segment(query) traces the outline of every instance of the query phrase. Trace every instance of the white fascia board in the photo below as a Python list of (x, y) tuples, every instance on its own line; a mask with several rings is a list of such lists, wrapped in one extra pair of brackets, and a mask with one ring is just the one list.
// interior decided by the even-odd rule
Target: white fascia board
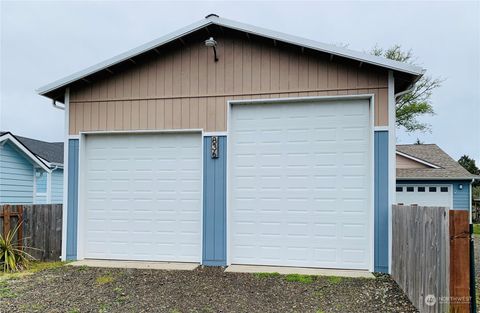
[(434, 164), (412, 156), (401, 152), (400, 151), (396, 151), (396, 155), (397, 154), (404, 157), (419, 163), (426, 165), (435, 169), (437, 169), (442, 168)]
[(261, 36), (296, 45), (331, 54), (371, 64), (390, 69), (415, 75), (422, 75), (425, 71), (423, 68), (413, 65), (388, 59), (361, 52), (356, 51), (329, 44), (319, 42), (312, 40), (267, 29), (219, 17), (210, 17), (214, 25), (215, 24)]
[(56, 89), (67, 85), (73, 82), (99, 71), (129, 59), (133, 57), (161, 46), (167, 43), (184, 36), (197, 30), (212, 24), (212, 21), (205, 19), (189, 25), (176, 31), (144, 44), (138, 47), (101, 62), (63, 78), (41, 87), (36, 90), (36, 92), (42, 95)]
[(63, 168), (63, 164), (62, 163), (50, 162), (41, 157), (38, 156), (38, 158), (53, 170), (53, 168)]
[(448, 177), (396, 177), (397, 182), (398, 181), (401, 181), (406, 180), (404, 181), (414, 180), (419, 181), (417, 180), (422, 180), (445, 181), (471, 181), (472, 179), (472, 177), (454, 177), (456, 178)]
[(393, 70), (419, 76), (423, 75), (425, 71), (423, 68), (409, 64), (391, 60), (361, 52), (356, 51), (295, 36), (242, 23), (222, 18), (212, 16), (189, 25), (176, 31), (144, 44), (140, 46), (82, 70), (63, 78), (41, 87), (36, 90), (40, 95), (44, 95), (49, 92), (67, 85), (85, 77), (143, 53), (163, 45), (212, 24), (245, 32), (267, 38), (287, 43), (338, 56), (347, 58)]
[(0, 142), (5, 142), (3, 141), (9, 140), (21, 151), (30, 158), (33, 162), (33, 163), (37, 165), (48, 173), (52, 172), (48, 165), (44, 163), (41, 159), (34, 154), (19, 141), (10, 133), (5, 133), (4, 135), (0, 136)]

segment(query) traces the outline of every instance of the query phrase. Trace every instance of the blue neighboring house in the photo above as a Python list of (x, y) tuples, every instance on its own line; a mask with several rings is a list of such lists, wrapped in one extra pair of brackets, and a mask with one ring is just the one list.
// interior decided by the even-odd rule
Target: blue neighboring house
[(59, 142), (46, 142), (14, 135), (10, 132), (0, 132), (0, 204), (36, 204), (59, 203), (63, 203), (63, 143)]
[(409, 145), (397, 145), (396, 158), (396, 202), (400, 204), (410, 205), (414, 204), (422, 206), (437, 206), (446, 207), (456, 210), (466, 210), (471, 211), (472, 205), (472, 183), (480, 177), (471, 174), (439, 147), (434, 144), (421, 144), (419, 145), (411, 144)]

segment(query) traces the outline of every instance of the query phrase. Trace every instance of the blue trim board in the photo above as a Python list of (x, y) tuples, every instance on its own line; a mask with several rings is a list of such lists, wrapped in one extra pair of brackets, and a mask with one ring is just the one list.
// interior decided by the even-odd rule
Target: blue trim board
[(374, 136), (374, 271), (379, 272), (388, 273), (388, 269), (389, 249), (388, 244), (389, 240), (388, 223), (389, 219), (388, 200), (388, 149), (389, 145), (388, 138), (388, 131), (375, 131)]
[(67, 192), (68, 192), (67, 215), (67, 224), (66, 259), (69, 260), (76, 260), (77, 256), (77, 240), (78, 218), (78, 176), (79, 154), (79, 139), (70, 139), (68, 143), (68, 187)]
[[(472, 182), (469, 180), (450, 180), (447, 179), (443, 180), (397, 180), (396, 183), (399, 184), (419, 184), (417, 185), (424, 184), (449, 184), (453, 185), (453, 208), (451, 209), (458, 210), (471, 210), (470, 203), (470, 190)], [(460, 184), (463, 187), (460, 190)]]
[(211, 137), (204, 137), (203, 174), (203, 239), (202, 264), (209, 266), (226, 266), (226, 169), (226, 162), (227, 156), (226, 146), (227, 138), (224, 136), (218, 136), (219, 150), (219, 156), (215, 159), (211, 157)]

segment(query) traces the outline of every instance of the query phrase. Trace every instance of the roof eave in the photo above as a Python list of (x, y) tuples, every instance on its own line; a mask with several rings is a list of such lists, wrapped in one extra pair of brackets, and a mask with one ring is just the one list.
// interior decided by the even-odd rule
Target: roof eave
[[(111, 58), (41, 87), (36, 90), (37, 93), (52, 99), (51, 93), (58, 91), (79, 80), (93, 74), (106, 69), (114, 65), (125, 61), (140, 54), (147, 52), (200, 29), (213, 24), (249, 33), (255, 35), (280, 41), (290, 44), (296, 45), (321, 52), (359, 61), (392, 70), (413, 75), (415, 80), (422, 76), (425, 70), (417, 66), (392, 60), (323, 43), (258, 27), (214, 16), (210, 16), (157, 39), (149, 42)], [(57, 101), (63, 101), (62, 97), (53, 99)]]
[(479, 180), (480, 178), (480, 177), (398, 177), (397, 175), (396, 180), (464, 180), (462, 181), (468, 180), (466, 181)]

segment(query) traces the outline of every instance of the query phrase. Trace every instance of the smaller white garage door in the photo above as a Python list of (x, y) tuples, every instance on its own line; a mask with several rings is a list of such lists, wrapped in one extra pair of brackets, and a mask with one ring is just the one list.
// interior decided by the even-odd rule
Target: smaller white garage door
[(421, 206), (436, 206), (452, 208), (453, 199), (452, 185), (415, 185), (397, 185), (396, 190), (396, 202), (406, 205), (410, 205), (415, 204)]
[(83, 186), (83, 204), (85, 229), (84, 240), (85, 258), (166, 261), (200, 262), (201, 251), (201, 134), (177, 134), (87, 135), (85, 144), (84, 168), (79, 169), (84, 173)]

